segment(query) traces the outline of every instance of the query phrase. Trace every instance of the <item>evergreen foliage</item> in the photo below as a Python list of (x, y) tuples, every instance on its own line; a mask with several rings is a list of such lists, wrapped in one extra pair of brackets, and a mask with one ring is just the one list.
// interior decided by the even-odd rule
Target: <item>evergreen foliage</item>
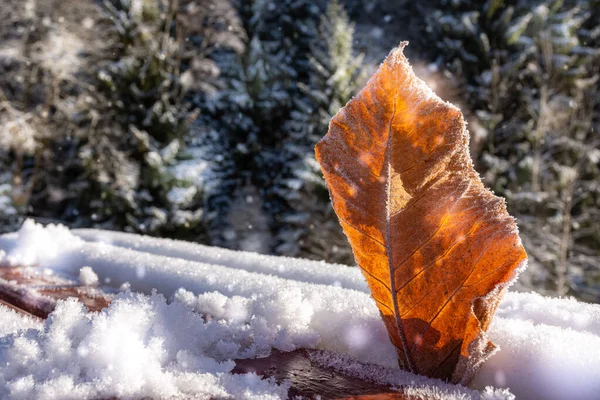
[[(83, 29), (75, 35), (71, 21), (59, 21), (52, 16), (68, 5), (60, 4), (57, 8), (55, 4), (13, 1), (0, 9), (0, 42), (2, 46), (0, 53), (0, 145), (0, 163), (3, 167), (1, 177), (4, 209), (0, 211), (0, 230), (7, 231), (15, 229), (25, 215), (30, 213), (43, 203), (45, 213), (55, 216), (60, 213), (63, 201), (68, 197), (62, 179), (70, 173), (74, 161), (69, 156), (74, 138), (78, 135), (77, 126), (81, 121), (81, 108), (86, 107), (87, 100), (82, 85), (89, 76), (87, 71), (92, 59), (92, 50), (84, 47), (84, 41), (90, 39), (89, 33)], [(95, 8), (84, 5), (80, 11), (93, 15)], [(96, 38), (101, 40), (104, 36), (100, 33)]]
[(332, 0), (321, 18), (317, 38), (311, 46), (311, 52), (309, 57), (311, 76), (307, 84), (300, 82), (298, 86), (303, 95), (295, 101), (296, 107), (286, 125), (289, 135), (284, 147), (289, 155), (285, 174), (276, 189), (292, 209), (283, 216), (277, 238), (279, 242), (275, 252), (283, 255), (302, 256), (349, 264), (353, 264), (353, 256), (331, 205), (328, 192), (319, 167), (314, 157), (314, 147), (327, 131), (330, 119), (358, 90), (366, 81), (361, 69), (363, 56), (354, 54), (352, 46), (354, 37), (354, 27), (343, 8), (336, 0)]
[[(200, 239), (203, 231), (203, 191), (196, 180), (180, 178), (176, 173), (178, 164), (187, 156), (183, 148), (190, 138), (190, 124), (197, 113), (188, 104), (184, 96), (195, 91), (214, 90), (212, 83), (218, 75), (217, 66), (207, 57), (218, 48), (240, 48), (238, 15), (228, 2), (161, 1), (107, 0), (101, 6), (76, 3), (59, 13), (74, 18), (78, 12), (84, 12), (88, 21), (64, 20), (55, 10), (42, 8), (47, 2), (32, 1), (26, 6), (35, 10), (31, 18), (20, 21), (32, 31), (13, 39), (16, 47), (25, 49), (18, 56), (5, 61), (14, 76), (23, 65), (39, 64), (39, 73), (26, 75), (27, 87), (17, 87), (9, 80), (3, 82), (11, 96), (3, 105), (9, 116), (3, 128), (3, 138), (26, 137), (22, 132), (31, 132), (36, 154), (26, 154), (6, 145), (14, 165), (24, 165), (25, 171), (19, 173), (30, 178), (21, 212), (69, 222), (74, 226), (94, 226), (145, 233)], [(84, 36), (89, 46), (85, 48), (75, 34)], [(34, 97), (29, 87), (45, 91)], [(27, 12), (18, 12), (11, 18), (22, 18)], [(12, 182), (23, 181), (13, 172)], [(35, 171), (42, 171), (43, 179), (37, 178)], [(18, 188), (12, 187), (13, 202)], [(67, 59), (56, 66), (57, 59)], [(20, 118), (9, 117), (19, 112)]]
[(187, 125), (188, 111), (182, 101), (184, 92), (178, 73), (181, 61), (180, 55), (181, 43), (172, 37), (171, 27), (176, 17), (176, 10), (160, 8), (160, 3), (145, 2), (138, 8), (135, 3), (127, 0), (116, 0), (105, 3), (113, 24), (115, 44), (110, 47), (117, 50), (114, 59), (102, 60), (95, 83), (94, 106), (90, 121), (90, 131), (79, 152), (88, 175), (92, 177), (92, 183), (80, 198), (83, 204), (89, 204), (92, 222), (124, 229), (129, 228), (142, 233), (165, 234), (162, 227), (174, 224), (173, 211), (167, 197), (172, 190), (186, 184), (176, 180), (166, 168), (177, 156), (181, 141), (188, 129)]
[(598, 66), (600, 52), (592, 41), (595, 34), (590, 29), (598, 17), (598, 10), (591, 1), (572, 2), (556, 0), (512, 1), (490, 0), (484, 3), (465, 0), (443, 2), (439, 9), (427, 16), (427, 41), (436, 45), (437, 63), (458, 82), (476, 124), (472, 144), (478, 156), (478, 166), (489, 186), (506, 198), (509, 210), (517, 218), (530, 259), (530, 266), (520, 283), (562, 295), (573, 293), (596, 300), (600, 294), (599, 278), (600, 242), (597, 208), (600, 192), (599, 143), (596, 119), (598, 103)]
[(248, 40), (245, 51), (238, 56), (222, 55), (219, 61), (226, 87), (217, 94), (200, 99), (199, 107), (208, 110), (207, 126), (219, 133), (217, 146), (223, 146), (225, 150), (217, 155), (218, 174), (221, 184), (208, 200), (207, 222), (210, 228), (212, 243), (231, 248), (240, 248), (240, 232), (247, 229), (246, 224), (238, 224), (228, 215), (240, 213), (230, 208), (234, 205), (246, 207), (237, 197), (243, 187), (252, 186), (261, 200), (264, 223), (262, 233), (266, 245), (262, 247), (272, 252), (271, 238), (274, 227), (280, 225), (282, 215), (289, 211), (289, 207), (274, 188), (274, 183), (279, 181), (288, 161), (283, 144), (289, 137), (290, 133), (286, 126), (294, 107), (294, 99), (301, 95), (298, 84), (308, 79), (307, 69), (309, 48), (315, 36), (314, 21), (318, 20), (319, 10), (311, 1), (301, 0), (266, 1), (259, 0), (240, 3), (239, 7)]

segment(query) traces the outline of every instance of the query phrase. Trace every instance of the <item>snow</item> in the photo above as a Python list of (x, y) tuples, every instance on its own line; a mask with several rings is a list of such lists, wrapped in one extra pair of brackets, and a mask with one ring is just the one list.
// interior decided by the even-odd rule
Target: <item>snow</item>
[[(6, 183), (0, 183), (0, 211), (1, 209), (4, 216), (14, 216), (18, 214), (17, 209), (13, 206), (12, 193), (12, 186)], [(9, 180), (5, 178), (7, 177), (0, 174), (0, 182), (7, 180)]]
[[(229, 298), (259, 299), (258, 303), (264, 307), (261, 312), (268, 318), (278, 318), (281, 332), (273, 335), (284, 335), (277, 342), (282, 350), (292, 350), (291, 342), (296, 341), (303, 344), (316, 334), (329, 350), (346, 353), (366, 361), (389, 366), (397, 366), (394, 350), (390, 342), (375, 305), (366, 292), (328, 285), (292, 280), (275, 274), (285, 275), (289, 272), (284, 260), (280, 261), (286, 267), (281, 271), (276, 268), (271, 276), (251, 271), (258, 268), (259, 264), (244, 264), (249, 270), (184, 260), (122, 248), (102, 243), (84, 243), (80, 247), (65, 252), (61, 258), (52, 262), (53, 266), (60, 268), (61, 272), (77, 275), (82, 265), (92, 267), (101, 282), (109, 281), (111, 286), (118, 288), (122, 285), (134, 291), (149, 293), (156, 288), (169, 299), (183, 289), (197, 295), (217, 292)], [(356, 346), (355, 332), (367, 332), (361, 342), (362, 346)], [(328, 265), (316, 263), (320, 268), (314, 271), (318, 281), (319, 275)], [(288, 320), (302, 325), (289, 325)], [(16, 250), (8, 250), (9, 257)], [(239, 253), (243, 259), (246, 253)], [(308, 280), (308, 272), (303, 277)]]
[(82, 285), (87, 286), (94, 286), (98, 285), (99, 281), (98, 277), (91, 267), (82, 267), (80, 270), (79, 274), (79, 278)]
[(15, 311), (1, 304), (0, 305), (0, 338), (17, 332), (21, 330), (32, 329), (40, 329), (42, 325), (41, 320), (26, 316)]
[(587, 331), (580, 331), (547, 324), (536, 324), (530, 320), (496, 318), (490, 330), (490, 339), (502, 349), (480, 370), (472, 385), (479, 388), (490, 385), (501, 387), (508, 386), (517, 398), (538, 399), (597, 399), (600, 387), (600, 336)]
[(243, 399), (280, 399), (287, 390), (286, 386), (279, 386), (269, 380), (263, 380), (255, 375), (228, 375), (235, 364), (226, 357), (237, 352), (232, 346), (225, 346), (229, 329), (217, 322), (206, 322), (197, 314), (178, 302), (167, 304), (163, 296), (156, 294), (149, 296), (128, 292), (118, 296), (111, 306), (100, 313), (88, 314), (83, 305), (74, 299), (60, 302), (43, 327), (5, 336), (0, 347), (0, 399), (67, 399), (118, 398), (186, 398), (191, 395), (203, 398), (227, 396)]
[(74, 235), (88, 242), (97, 242), (150, 254), (214, 265), (221, 265), (226, 267), (275, 276), (296, 281), (339, 286), (364, 292), (368, 292), (368, 287), (366, 282), (359, 271), (343, 265), (327, 264), (323, 262), (285, 257), (264, 255), (248, 252), (243, 252), (206, 246), (194, 243), (142, 236), (128, 233), (81, 229), (73, 231)]
[[(453, 385), (398, 369), (385, 368), (377, 365), (370, 365), (366, 366), (346, 356), (322, 352), (309, 355), (311, 361), (321, 366), (330, 368), (347, 376), (365, 379), (383, 385), (389, 385), (393, 387), (404, 387), (404, 392), (412, 398), (432, 400), (441, 399), (445, 400), (477, 398), (484, 400), (514, 400), (515, 396), (506, 389), (496, 389), (488, 386), (480, 393), (458, 385)], [(406, 386), (407, 382), (411, 384)]]
[[(0, 264), (28, 266), (45, 264), (51, 266), (58, 256), (64, 251), (78, 248), (83, 244), (83, 240), (73, 236), (69, 229), (63, 226), (50, 224), (43, 229), (32, 220), (26, 220), (18, 232), (18, 245), (11, 249), (3, 246), (6, 239), (0, 237), (0, 248), (4, 249), (6, 253), (0, 260)], [(6, 238), (12, 237), (9, 234)]]
[(189, 187), (175, 187), (170, 190), (167, 194), (167, 198), (169, 202), (179, 206), (188, 206), (192, 201), (194, 197), (197, 193), (197, 189), (194, 185)]
[[(61, 302), (44, 326), (17, 332), (9, 328), (0, 339), (0, 398), (86, 398), (120, 396), (129, 398), (210, 397), (257, 398), (283, 398), (286, 388), (254, 376), (231, 375), (232, 359), (267, 356), (272, 348), (288, 351), (304, 347), (320, 349), (338, 354), (344, 361), (322, 358), (321, 363), (397, 386), (408, 385), (415, 395), (425, 393), (432, 398), (539, 399), (595, 399), (600, 389), (600, 306), (565, 299), (549, 299), (533, 293), (509, 293), (501, 304), (488, 335), (501, 349), (485, 363), (469, 389), (434, 381), (398, 370), (395, 352), (359, 269), (344, 266), (220, 249), (190, 243), (112, 232), (88, 230), (72, 231), (56, 226), (43, 227), (27, 221), (18, 233), (0, 236), (0, 250), (4, 250), (4, 263), (45, 267), (75, 276), (96, 274), (99, 281), (126, 290), (102, 313), (86, 313), (76, 301)], [(375, 364), (371, 368), (358, 370), (358, 362)]]
[(496, 315), (500, 317), (526, 321), (531, 321), (535, 324), (545, 324), (578, 331), (588, 331), (600, 336), (600, 307), (596, 304), (591, 304), (580, 302), (572, 298), (548, 298), (535, 293), (511, 293), (503, 302)]

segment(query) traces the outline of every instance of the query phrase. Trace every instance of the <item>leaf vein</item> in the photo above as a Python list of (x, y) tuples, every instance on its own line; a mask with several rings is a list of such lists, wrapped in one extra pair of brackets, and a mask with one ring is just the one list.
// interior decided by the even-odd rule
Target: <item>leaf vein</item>
[(482, 258), (491, 244), (492, 240), (496, 235), (495, 233), (488, 241), (487, 245), (482, 251), (480, 255), (467, 276), (463, 281), (448, 298), (442, 306), (428, 323), (427, 327), (424, 330), (420, 337), (415, 342), (410, 352), (412, 353), (415, 349), (417, 345), (421, 342), (424, 336), (429, 329), (437, 318), (454, 297), (463, 287), (466, 282), (474, 272), (479, 262)]

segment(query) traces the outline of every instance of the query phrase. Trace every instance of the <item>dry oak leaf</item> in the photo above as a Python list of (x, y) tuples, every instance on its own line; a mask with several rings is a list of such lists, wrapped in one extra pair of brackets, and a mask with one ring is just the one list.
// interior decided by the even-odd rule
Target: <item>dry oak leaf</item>
[(483, 186), (469, 156), (469, 136), (460, 110), (437, 97), (425, 83), (416, 77), (403, 52), (405, 41), (391, 53), (360, 93), (335, 115), (330, 124), (328, 134), (316, 145), (316, 156), (322, 168), (334, 208), (386, 325), (391, 341), (396, 347), (400, 366), (412, 372), (457, 383), (467, 384), (480, 366), (496, 349), (485, 335), (498, 304), (507, 288), (526, 265), (526, 257), (514, 219), (507, 212), (503, 199), (495, 196)]

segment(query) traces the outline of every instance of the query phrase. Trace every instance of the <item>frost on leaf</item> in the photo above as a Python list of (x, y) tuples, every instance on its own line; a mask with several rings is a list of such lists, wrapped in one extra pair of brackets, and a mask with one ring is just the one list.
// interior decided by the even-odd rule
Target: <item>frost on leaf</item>
[(316, 147), (316, 155), (324, 174), (335, 210), (380, 311), (397, 352), (400, 366), (415, 373), (465, 384), (469, 382), (477, 369), (493, 352), (495, 347), (484, 335), (500, 300), (509, 285), (526, 263), (526, 255), (519, 238), (515, 221), (507, 212), (504, 202), (485, 188), (473, 167), (468, 150), (469, 138), (461, 112), (435, 95), (427, 85), (416, 77), (403, 53), (406, 42), (392, 52), (363, 89), (332, 120), (327, 134)]

